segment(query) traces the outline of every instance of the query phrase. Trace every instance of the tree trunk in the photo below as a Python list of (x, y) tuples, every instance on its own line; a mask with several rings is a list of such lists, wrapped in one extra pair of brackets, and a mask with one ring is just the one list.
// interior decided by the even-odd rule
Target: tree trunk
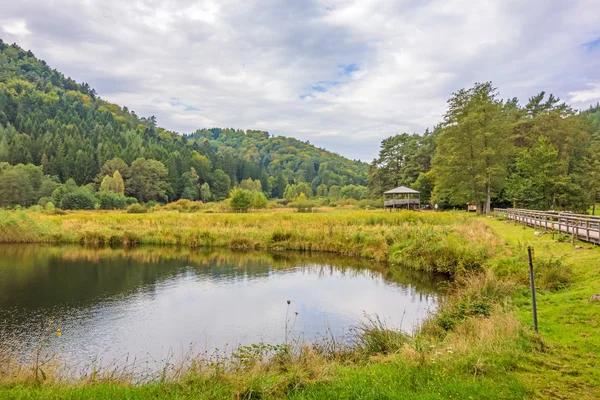
[(491, 191), (489, 186), (489, 184), (487, 188), (486, 199), (485, 209), (484, 213), (486, 214), (490, 213), (491, 209)]

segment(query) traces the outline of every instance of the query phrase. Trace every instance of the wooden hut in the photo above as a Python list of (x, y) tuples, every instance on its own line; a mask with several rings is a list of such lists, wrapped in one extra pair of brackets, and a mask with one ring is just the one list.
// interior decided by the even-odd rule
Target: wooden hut
[(385, 201), (384, 202), (384, 208), (389, 208), (391, 212), (394, 209), (420, 209), (420, 192), (403, 186), (401, 186), (394, 189), (384, 192)]

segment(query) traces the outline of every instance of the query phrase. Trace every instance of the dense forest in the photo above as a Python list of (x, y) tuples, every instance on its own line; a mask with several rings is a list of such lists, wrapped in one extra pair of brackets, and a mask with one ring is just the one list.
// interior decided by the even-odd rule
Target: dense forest
[(159, 127), (155, 117), (139, 117), (131, 110), (102, 100), (89, 85), (76, 83), (15, 44), (9, 46), (0, 40), (0, 206), (52, 205), (66, 209), (121, 208), (136, 202), (168, 202), (180, 199), (215, 201), (237, 196), (241, 203), (264, 205), (267, 199), (303, 200), (313, 198), (380, 199), (384, 191), (402, 184), (421, 191), (423, 202), (447, 208), (476, 204), (480, 212), (488, 212), (494, 206), (513, 206), (540, 209), (563, 209), (583, 211), (596, 202), (600, 188), (600, 104), (579, 113), (552, 95), (541, 92), (522, 106), (516, 98), (504, 100), (490, 82), (480, 83), (452, 94), (442, 122), (421, 134), (402, 133), (383, 140), (379, 155), (370, 165), (348, 159), (296, 139), (270, 135), (264, 131), (212, 128), (181, 135)]
[[(0, 206), (29, 205), (50, 200), (64, 208), (87, 206), (98, 193), (120, 195), (118, 199), (105, 195), (108, 209), (111, 202), (155, 201), (166, 202), (182, 198), (206, 201), (225, 199), (236, 185), (247, 180), (268, 198), (283, 198), (286, 192), (293, 193), (296, 186), (308, 187), (307, 195), (328, 195), (331, 190), (337, 193), (346, 186), (364, 188), (367, 183), (368, 164), (350, 160), (296, 139), (270, 135), (266, 132), (215, 128), (199, 130), (190, 134), (179, 134), (158, 127), (155, 117), (139, 117), (131, 110), (102, 100), (88, 84), (80, 84), (51, 68), (44, 62), (15, 44), (9, 45), (0, 41)], [(68, 193), (76, 202), (62, 200)]]
[(371, 196), (380, 197), (382, 192), (398, 185), (409, 186), (422, 192), (422, 201), (439, 204), (442, 208), (455, 207), (464, 208), (466, 203), (476, 204), (480, 212), (489, 212), (492, 206), (512, 206), (537, 209), (558, 209), (584, 212), (597, 201), (600, 185), (600, 104), (579, 113), (557, 98), (542, 92), (528, 100), (527, 104), (521, 106), (517, 99), (502, 100), (496, 88), (490, 82), (475, 84), (473, 88), (458, 90), (448, 101), (448, 109), (441, 123), (421, 135), (403, 133), (383, 140), (378, 158), (371, 163), (369, 173), (369, 188)]

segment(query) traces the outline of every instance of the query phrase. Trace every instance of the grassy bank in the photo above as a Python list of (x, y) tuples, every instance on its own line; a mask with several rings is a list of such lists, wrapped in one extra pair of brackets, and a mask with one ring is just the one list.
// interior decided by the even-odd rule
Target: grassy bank
[[(411, 336), (391, 331), (377, 321), (369, 321), (358, 329), (354, 346), (348, 347), (327, 339), (315, 345), (245, 350), (226, 366), (213, 360), (202, 360), (177, 373), (151, 384), (134, 385), (122, 374), (101, 374), (83, 377), (75, 382), (62, 380), (48, 368), (46, 379), (35, 379), (33, 368), (11, 369), (0, 361), (0, 398), (87, 399), (139, 398), (198, 399), (256, 399), (263, 398), (320, 399), (510, 399), (533, 398), (564, 399), (595, 399), (600, 397), (600, 376), (597, 368), (600, 351), (600, 339), (597, 335), (600, 312), (600, 304), (587, 301), (593, 294), (600, 292), (600, 249), (584, 244), (558, 243), (548, 235), (533, 236), (533, 230), (505, 222), (445, 213), (334, 212), (309, 215), (277, 212), (239, 215), (158, 213), (140, 216), (123, 214), (93, 214), (81, 213), (53, 216), (26, 213), (2, 214), (2, 238), (28, 238), (22, 241), (49, 241), (95, 243), (90, 237), (136, 234), (139, 242), (198, 246), (191, 238), (210, 234), (215, 239), (209, 244), (235, 248), (243, 242), (247, 248), (320, 250), (397, 262), (415, 268), (453, 271), (457, 282), (437, 313)], [(535, 247), (540, 334), (535, 334), (532, 329), (525, 253), (527, 244)]]
[(184, 213), (165, 211), (146, 214), (129, 214), (121, 212), (71, 212), (64, 215), (50, 215), (39, 212), (23, 211), (0, 211), (0, 243), (78, 243), (88, 246), (128, 247), (139, 244), (184, 246), (192, 248), (205, 247), (226, 247), (238, 250), (292, 250), (333, 253), (409, 265), (414, 268), (453, 273), (458, 270), (479, 268), (485, 260), (493, 254), (495, 237), (486, 225), (464, 214), (367, 211), (334, 211), (309, 214), (296, 213), (289, 210), (279, 210), (253, 213), (230, 214)]

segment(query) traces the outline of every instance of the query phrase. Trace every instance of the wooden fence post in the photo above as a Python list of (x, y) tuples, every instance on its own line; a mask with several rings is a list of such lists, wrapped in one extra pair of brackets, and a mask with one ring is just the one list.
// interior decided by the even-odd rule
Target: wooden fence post
[(531, 289), (532, 305), (533, 315), (534, 329), (537, 334), (538, 331), (538, 327), (537, 310), (536, 299), (535, 286), (532, 255), (532, 250), (531, 246), (528, 246), (528, 255), (529, 267), (530, 281)]

